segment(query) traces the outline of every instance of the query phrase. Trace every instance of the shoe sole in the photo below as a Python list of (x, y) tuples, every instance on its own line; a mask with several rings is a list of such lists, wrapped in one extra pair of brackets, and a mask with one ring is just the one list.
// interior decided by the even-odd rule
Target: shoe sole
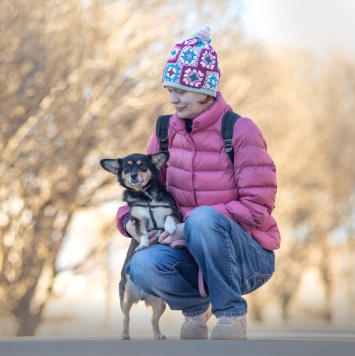
[(204, 340), (208, 339), (208, 332), (206, 335), (202, 335), (200, 334), (196, 335), (188, 334), (180, 334), (180, 339), (183, 340)]
[(201, 337), (199, 336), (200, 337), (194, 336), (196, 337), (192, 336), (183, 336), (181, 335), (180, 339), (183, 340), (207, 340), (208, 338), (208, 336), (204, 337), (206, 336)]
[(204, 340), (208, 339), (208, 330), (202, 330), (198, 333), (194, 333), (187, 331), (182, 331), (180, 334), (180, 338), (183, 340)]
[(234, 333), (220, 332), (212, 332), (211, 336), (211, 340), (247, 340), (247, 333), (239, 335)]

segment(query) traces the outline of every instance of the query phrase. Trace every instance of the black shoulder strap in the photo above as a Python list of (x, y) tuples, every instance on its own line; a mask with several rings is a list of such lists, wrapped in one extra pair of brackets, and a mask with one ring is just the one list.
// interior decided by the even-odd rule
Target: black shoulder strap
[(234, 152), (232, 144), (233, 131), (235, 122), (241, 117), (240, 115), (232, 111), (227, 111), (224, 115), (222, 121), (222, 127), (221, 129), (222, 135), (224, 142), (225, 150), (228, 154), (233, 164), (234, 162)]
[[(235, 122), (242, 116), (236, 113), (231, 111), (227, 111), (224, 115), (222, 121), (222, 126), (221, 130), (224, 141), (225, 150), (228, 154), (233, 164), (234, 162), (234, 152), (232, 144), (233, 131)], [(170, 121), (171, 115), (162, 115), (158, 117), (156, 124), (156, 134), (158, 139), (160, 143), (160, 148), (161, 152), (168, 152), (168, 132)]]
[(172, 115), (163, 115), (158, 117), (156, 124), (156, 134), (158, 139), (160, 143), (160, 151), (163, 152), (168, 152), (168, 132), (170, 121), (170, 119)]

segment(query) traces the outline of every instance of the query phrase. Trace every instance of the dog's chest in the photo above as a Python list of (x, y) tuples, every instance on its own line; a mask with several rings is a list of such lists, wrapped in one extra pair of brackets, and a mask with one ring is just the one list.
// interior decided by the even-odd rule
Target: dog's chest
[(131, 215), (139, 219), (143, 219), (147, 221), (148, 225), (147, 230), (158, 229), (163, 229), (165, 221), (166, 216), (171, 214), (171, 209), (160, 202), (154, 200), (146, 205), (132, 206), (131, 211)]

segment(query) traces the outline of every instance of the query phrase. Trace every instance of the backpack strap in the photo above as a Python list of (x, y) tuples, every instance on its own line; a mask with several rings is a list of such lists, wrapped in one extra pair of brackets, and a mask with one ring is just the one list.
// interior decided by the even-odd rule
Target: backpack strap
[(170, 123), (170, 119), (172, 115), (162, 115), (158, 117), (156, 124), (156, 134), (158, 139), (160, 143), (160, 151), (163, 152), (168, 152), (168, 131)]
[[(230, 158), (232, 163), (234, 163), (234, 152), (232, 144), (233, 131), (235, 122), (242, 116), (232, 111), (227, 111), (224, 115), (222, 121), (222, 126), (221, 131), (224, 142), (224, 149), (228, 154)], [(156, 124), (156, 134), (158, 139), (160, 143), (160, 152), (168, 152), (168, 131), (170, 123), (170, 119), (172, 115), (162, 115), (158, 117)]]
[(227, 111), (224, 115), (222, 121), (222, 126), (221, 131), (224, 142), (224, 148), (225, 150), (228, 154), (233, 164), (234, 164), (234, 152), (232, 143), (233, 131), (235, 122), (241, 117), (240, 115), (232, 111)]

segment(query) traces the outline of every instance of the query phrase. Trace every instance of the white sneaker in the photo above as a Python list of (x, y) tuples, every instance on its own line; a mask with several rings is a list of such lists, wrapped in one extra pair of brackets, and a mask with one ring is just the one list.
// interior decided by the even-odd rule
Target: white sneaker
[(196, 339), (203, 340), (208, 339), (208, 333), (207, 322), (211, 315), (211, 309), (209, 308), (206, 312), (192, 317), (185, 317), (185, 321), (181, 328), (180, 335), (181, 339), (186, 339), (184, 340), (191, 339), (189, 340)]
[(235, 317), (222, 316), (218, 318), (217, 324), (212, 331), (211, 335), (211, 339), (216, 340), (247, 340), (247, 326), (246, 315), (241, 316)]

